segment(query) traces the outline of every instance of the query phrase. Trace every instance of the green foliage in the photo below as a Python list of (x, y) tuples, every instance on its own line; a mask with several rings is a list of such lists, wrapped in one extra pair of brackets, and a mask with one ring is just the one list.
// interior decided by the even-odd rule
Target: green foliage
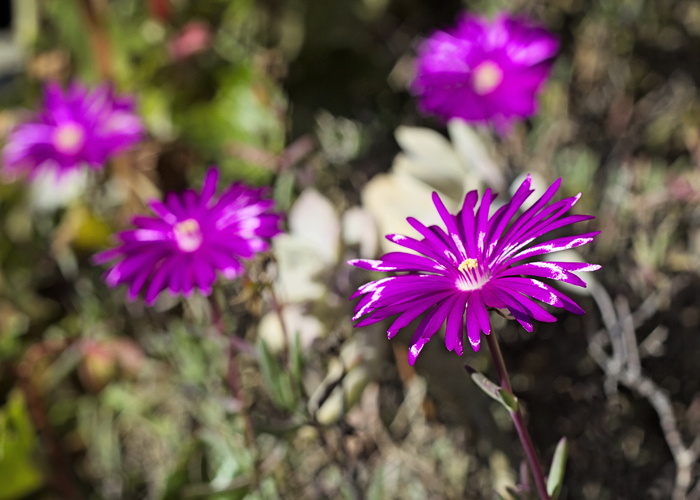
[(258, 351), (260, 358), (260, 366), (265, 384), (275, 404), (288, 411), (298, 410), (301, 399), (301, 380), (303, 368), (303, 355), (300, 346), (300, 337), (297, 332), (289, 346), (288, 357), (286, 366), (274, 357), (263, 338), (258, 338)]
[(567, 458), (568, 452), (568, 442), (566, 438), (562, 438), (558, 443), (553, 457), (552, 462), (547, 479), (547, 492), (553, 500), (557, 500), (563, 484)]
[(19, 390), (15, 389), (11, 392), (7, 401), (0, 411), (0, 485), (0, 500), (10, 500), (21, 497), (41, 487), (44, 482), (43, 474), (37, 459), (38, 444), (35, 430), (32, 424), (24, 398)]
[(498, 402), (510, 412), (516, 412), (518, 409), (518, 402), (517, 398), (504, 388), (500, 387), (485, 376), (469, 367), (468, 370), (472, 379), (479, 388), (487, 395)]
[[(415, 371), (404, 365), (401, 334), (387, 347), (383, 322), (366, 328), (367, 337), (343, 360), (352, 332), (348, 296), (364, 277), (344, 264), (351, 257), (373, 258), (383, 247), (376, 237), (388, 224), (435, 211), (428, 198), (433, 189), (443, 190), (457, 202), (464, 190), (495, 186), (504, 196), (512, 179), (527, 170), (548, 181), (562, 176), (565, 195), (584, 194), (575, 210), (599, 215), (587, 230), (603, 230), (592, 249), (605, 270), (596, 276), (604, 287), (627, 298), (631, 308), (655, 293), (661, 303), (648, 329), (669, 327), (673, 335), (650, 334), (641, 350), (651, 357), (669, 353), (669, 362), (642, 360), (652, 379), (666, 383), (676, 411), (688, 421), (683, 436), (694, 432), (697, 331), (697, 275), (700, 271), (698, 213), (700, 138), (697, 62), (700, 10), (692, 1), (534, 3), (478, 0), (468, 7), (487, 14), (510, 8), (537, 18), (558, 33), (563, 46), (535, 117), (501, 138), (456, 122), (446, 127), (420, 117), (406, 89), (417, 42), (433, 30), (450, 25), (464, 2), (359, 0), (272, 2), (248, 0), (167, 1), (169, 15), (158, 19), (147, 0), (96, 1), (99, 25), (90, 26), (78, 0), (17, 0), (26, 74), (3, 87), (0, 132), (4, 134), (37, 105), (45, 80), (102, 82), (105, 62), (118, 91), (135, 94), (148, 134), (142, 145), (102, 171), (93, 173), (79, 196), (53, 211), (39, 211), (25, 182), (0, 183), (0, 500), (57, 498), (49, 478), (55, 467), (38, 442), (17, 375), (29, 371), (50, 428), (70, 459), (78, 488), (91, 498), (212, 499), (337, 498), (482, 498), (492, 496), (495, 472), (486, 466), (497, 449), (508, 453), (499, 475), (514, 483), (513, 465), (521, 458), (517, 444), (483, 409), (477, 387), (511, 412), (518, 408), (518, 399), (476, 371), (469, 384), (454, 356), (428, 345)], [(318, 191), (334, 216), (328, 225), (318, 202), (294, 219), (298, 230), (276, 241), (273, 255), (248, 263), (248, 274), (215, 290), (224, 315), (224, 332), (215, 330), (207, 301), (161, 298), (154, 308), (124, 301), (124, 289), (107, 289), (89, 258), (153, 196), (199, 184), (207, 164), (222, 166), (222, 183), (237, 180), (273, 185), (279, 211), (293, 209), (300, 192)], [(668, 451), (655, 419), (647, 419), (647, 404), (621, 392), (614, 406), (600, 396), (603, 383), (586, 352), (583, 332), (600, 327), (591, 297), (582, 297), (585, 318), (561, 317), (566, 335), (542, 325), (534, 337), (516, 333), (502, 317), (494, 318), (520, 376), (515, 378), (544, 445), (565, 434), (577, 437), (565, 479), (567, 444), (560, 440), (547, 479), (551, 496), (571, 491), (586, 500), (616, 498), (620, 469), (629, 474), (631, 497), (666, 496)], [(259, 320), (271, 309), (264, 293), (290, 275), (280, 302), (319, 324), (294, 328), (281, 353), (260, 338)], [(176, 57), (171, 46), (192, 22), (202, 23), (210, 38), (198, 51)], [(243, 407), (226, 380), (231, 336), (239, 342), (236, 357), (247, 405)], [(96, 60), (95, 28), (108, 40), (108, 61)], [(497, 493), (501, 498), (535, 498), (510, 484)], [(484, 353), (470, 354), (469, 362), (486, 371)], [(346, 218), (351, 209), (356, 217), (354, 240)], [(300, 153), (293, 151), (299, 137), (310, 145)], [(602, 461), (590, 450), (613, 450)], [(250, 443), (247, 418), (255, 434)]]
[(279, 153), (283, 148), (284, 130), (279, 114), (282, 101), (277, 91), (249, 66), (233, 66), (223, 69), (217, 80), (218, 91), (209, 102), (198, 103), (175, 113), (174, 122), (185, 138), (202, 150), (209, 157), (216, 155), (220, 164), (234, 171), (246, 172), (246, 179), (257, 183), (267, 179), (270, 175), (258, 167), (257, 171), (244, 168), (254, 163), (231, 155), (220, 155), (235, 148), (252, 148), (270, 153)]

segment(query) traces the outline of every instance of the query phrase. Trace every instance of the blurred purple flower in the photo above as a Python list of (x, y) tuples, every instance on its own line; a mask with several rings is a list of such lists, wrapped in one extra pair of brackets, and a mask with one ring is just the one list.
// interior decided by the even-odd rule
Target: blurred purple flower
[(51, 168), (56, 169), (58, 175), (86, 165), (95, 169), (102, 168), (109, 157), (127, 149), (142, 139), (143, 126), (134, 109), (135, 105), (131, 97), (117, 97), (109, 85), (104, 84), (91, 91), (82, 85), (74, 82), (65, 93), (57, 83), (48, 83), (44, 90), (45, 95), (44, 108), (33, 121), (21, 124), (12, 131), (8, 138), (3, 152), (4, 168), (6, 172), (15, 175), (26, 172), (32, 178), (40, 169)]
[(557, 238), (533, 245), (533, 241), (558, 228), (594, 218), (586, 215), (564, 215), (579, 199), (580, 195), (547, 205), (558, 189), (562, 179), (557, 180), (531, 207), (511, 221), (526, 200), (533, 192), (529, 175), (510, 201), (489, 216), (491, 204), (497, 195), (487, 190), (477, 208), (477, 191), (467, 193), (461, 211), (456, 215), (450, 214), (437, 194), (433, 193), (433, 201), (446, 229), (436, 226), (427, 227), (413, 218), (406, 219), (422, 236), (421, 240), (395, 234), (387, 235), (387, 239), (422, 255), (398, 251), (386, 254), (379, 260), (351, 260), (350, 264), (365, 269), (384, 272), (395, 271), (408, 273), (377, 280), (361, 286), (352, 298), (364, 295), (356, 306), (354, 320), (364, 317), (356, 326), (365, 326), (399, 314), (388, 330), (389, 339), (423, 313), (427, 313), (417, 328), (412, 340), (408, 356), (409, 363), (413, 364), (423, 347), (446, 321), (445, 343), (448, 350), (463, 354), (463, 334), (464, 330), (475, 352), (479, 349), (481, 333), (489, 334), (491, 330), (488, 308), (507, 309), (528, 332), (533, 330), (532, 320), (552, 322), (557, 319), (532, 299), (579, 314), (584, 311), (568, 297), (536, 278), (547, 278), (585, 287), (585, 282), (573, 273), (600, 269), (599, 265), (583, 263), (542, 261), (521, 263), (524, 258), (577, 247), (592, 241), (597, 232)]
[(129, 284), (128, 299), (133, 301), (144, 290), (146, 305), (152, 305), (161, 291), (166, 289), (173, 295), (190, 295), (195, 287), (205, 295), (210, 295), (217, 271), (228, 279), (234, 279), (245, 271), (240, 259), (248, 259), (269, 248), (269, 239), (280, 233), (281, 215), (271, 211), (275, 201), (265, 198), (266, 188), (252, 188), (236, 182), (215, 198), (219, 172), (213, 167), (206, 174), (200, 194), (191, 189), (179, 194), (170, 193), (164, 202), (152, 201), (148, 204), (156, 216), (137, 216), (132, 220), (136, 228), (118, 233), (121, 245), (93, 256), (93, 262), (97, 264), (119, 259), (105, 274), (105, 280), (112, 288), (124, 283)]
[(512, 17), (502, 12), (492, 21), (465, 13), (458, 21), (456, 28), (450, 32), (438, 31), (422, 43), (418, 50), (417, 72), (411, 90), (418, 96), (420, 109), (424, 112), (440, 116), (446, 120), (457, 118), (479, 123), (492, 122), (501, 131), (505, 130), (513, 119), (533, 115), (536, 110), (536, 95), (549, 75), (553, 58), (558, 49), (558, 41), (551, 33), (526, 19)]

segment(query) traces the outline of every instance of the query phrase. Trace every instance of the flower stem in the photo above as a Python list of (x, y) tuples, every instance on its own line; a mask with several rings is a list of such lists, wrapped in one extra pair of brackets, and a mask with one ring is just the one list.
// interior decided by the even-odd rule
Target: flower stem
[(274, 311), (278, 318), (283, 336), (284, 340), (284, 344), (285, 356), (287, 359), (289, 356), (289, 344), (292, 340), (288, 331), (284, 317), (283, 312), (283, 307), (278, 298), (275, 289), (274, 283), (269, 284), (270, 303)]
[[(537, 491), (541, 500), (551, 500), (547, 492), (546, 483), (535, 449), (527, 429), (520, 408), (515, 411), (511, 411), (510, 414), (529, 463)], [(492, 331), (486, 338), (498, 375), (501, 387), (513, 395), (513, 392), (510, 380), (500, 348), (494, 331)]]
[(220, 308), (214, 295), (211, 295), (209, 300), (212, 317), (212, 322), (217, 332), (223, 337), (228, 338), (229, 344), (227, 352), (228, 361), (227, 374), (226, 378), (231, 394), (241, 406), (240, 413), (244, 423), (245, 435), (246, 443), (251, 450), (257, 450), (255, 434), (251, 419), (248, 410), (248, 403), (242, 385), (240, 372), (236, 358), (237, 350), (237, 344), (235, 340), (235, 335), (227, 335), (224, 325)]

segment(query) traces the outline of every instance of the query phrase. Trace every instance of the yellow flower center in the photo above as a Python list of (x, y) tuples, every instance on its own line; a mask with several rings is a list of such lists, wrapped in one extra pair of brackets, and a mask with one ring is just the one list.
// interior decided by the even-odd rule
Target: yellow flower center
[(491, 93), (499, 86), (503, 79), (503, 72), (499, 65), (492, 61), (487, 60), (476, 66), (473, 71), (473, 87), (476, 94), (481, 95), (485, 95)]
[(194, 219), (190, 218), (185, 220), (181, 221), (174, 225), (173, 230), (176, 243), (179, 249), (184, 252), (193, 252), (201, 246), (203, 239), (200, 226), (198, 222)]
[(481, 288), (486, 281), (488, 281), (488, 276), (483, 270), (479, 270), (479, 261), (474, 258), (467, 258), (459, 264), (458, 269), (460, 273), (456, 278), (455, 286), (462, 291), (473, 291)]
[(75, 123), (65, 123), (57, 127), (53, 135), (53, 144), (58, 151), (64, 154), (75, 154), (81, 149), (84, 143), (85, 133), (83, 127)]
[(458, 266), (458, 271), (463, 271), (473, 269), (477, 267), (478, 263), (477, 259), (469, 258), (465, 260)]

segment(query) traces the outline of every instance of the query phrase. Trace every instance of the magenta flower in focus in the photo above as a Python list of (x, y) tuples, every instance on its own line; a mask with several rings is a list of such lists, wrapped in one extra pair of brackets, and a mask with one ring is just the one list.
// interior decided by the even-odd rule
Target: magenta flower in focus
[(417, 70), (412, 86), (412, 92), (418, 96), (420, 109), (424, 112), (436, 115), (446, 120), (458, 118), (477, 123), (493, 122), (499, 130), (505, 129), (514, 118), (523, 118), (533, 115), (536, 110), (536, 95), (550, 74), (552, 59), (558, 49), (558, 41), (551, 33), (525, 19), (511, 17), (503, 12), (492, 21), (465, 13), (458, 21), (456, 28), (448, 32), (438, 31), (422, 43), (418, 50)]
[(215, 197), (219, 173), (216, 168), (211, 168), (206, 174), (200, 195), (192, 189), (179, 194), (170, 193), (164, 202), (152, 201), (148, 204), (156, 216), (135, 216), (132, 222), (137, 228), (119, 233), (120, 246), (95, 255), (92, 261), (96, 264), (118, 260), (105, 274), (105, 280), (112, 288), (124, 283), (129, 285), (127, 298), (134, 301), (143, 289), (146, 305), (152, 305), (161, 291), (166, 289), (173, 295), (182, 294), (189, 297), (195, 287), (206, 296), (210, 294), (218, 271), (228, 279), (234, 279), (245, 271), (241, 261), (269, 248), (269, 239), (280, 233), (281, 215), (272, 211), (274, 201), (265, 197), (265, 188), (251, 188), (237, 182)]
[(129, 148), (143, 137), (143, 126), (135, 111), (133, 98), (116, 96), (109, 85), (102, 85), (92, 91), (78, 83), (74, 83), (64, 92), (57, 83), (48, 83), (45, 88), (44, 108), (33, 121), (21, 124), (12, 131), (7, 140), (3, 153), (4, 170), (14, 175), (26, 173), (32, 178), (39, 169), (49, 168), (56, 169), (58, 175), (85, 165), (95, 169), (102, 168), (108, 158)]
[(422, 255), (398, 251), (386, 254), (379, 260), (353, 260), (348, 263), (360, 268), (385, 272), (395, 271), (407, 273), (377, 280), (361, 286), (352, 298), (363, 295), (356, 307), (354, 320), (364, 317), (355, 326), (364, 326), (398, 315), (388, 330), (389, 339), (422, 314), (426, 313), (416, 330), (408, 354), (409, 363), (413, 365), (423, 347), (445, 322), (445, 342), (447, 349), (462, 354), (464, 330), (475, 352), (479, 349), (481, 333), (489, 334), (491, 330), (488, 308), (507, 309), (527, 331), (533, 331), (533, 320), (552, 322), (557, 319), (532, 299), (579, 314), (584, 312), (575, 302), (538, 278), (547, 278), (585, 287), (585, 282), (573, 273), (600, 269), (597, 264), (539, 261), (527, 263), (520, 262), (529, 257), (577, 247), (592, 241), (597, 232), (557, 238), (534, 244), (536, 240), (561, 227), (594, 218), (586, 215), (563, 215), (576, 203), (580, 195), (549, 204), (560, 184), (560, 179), (549, 187), (542, 197), (520, 215), (515, 215), (534, 190), (530, 189), (531, 180), (528, 175), (510, 201), (489, 216), (491, 205), (496, 196), (487, 190), (478, 206), (478, 196), (475, 190), (467, 194), (461, 211), (455, 215), (449, 213), (436, 193), (432, 199), (445, 227), (427, 226), (412, 218), (406, 220), (424, 237), (419, 240), (396, 234), (388, 235), (387, 239)]

